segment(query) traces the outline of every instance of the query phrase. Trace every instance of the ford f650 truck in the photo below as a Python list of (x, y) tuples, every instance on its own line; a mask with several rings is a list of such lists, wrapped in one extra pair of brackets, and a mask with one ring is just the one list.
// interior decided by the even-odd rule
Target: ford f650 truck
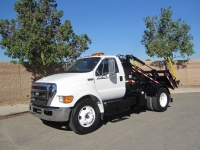
[(145, 71), (130, 62), (134, 60), (137, 61), (143, 65), (147, 65), (136, 57), (132, 55), (128, 55), (106, 56), (102, 53), (96, 53), (90, 57), (79, 59), (69, 66), (64, 73), (57, 74), (45, 77), (33, 83), (31, 93), (30, 112), (35, 116), (43, 120), (61, 122), (68, 122), (71, 129), (79, 134), (86, 134), (92, 132), (97, 128), (99, 121), (104, 119), (104, 115), (126, 109), (137, 107), (145, 107), (149, 110), (161, 112), (166, 111), (169, 103), (173, 100), (170, 94), (169, 88), (173, 89), (179, 86), (172, 75), (169, 70), (155, 70), (150, 67), (151, 71)]

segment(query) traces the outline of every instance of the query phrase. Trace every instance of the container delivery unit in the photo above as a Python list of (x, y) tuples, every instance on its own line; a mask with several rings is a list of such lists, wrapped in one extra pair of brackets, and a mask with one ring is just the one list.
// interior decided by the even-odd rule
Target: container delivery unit
[(105, 115), (120, 111), (124, 109), (128, 109), (136, 107), (144, 107), (149, 110), (162, 112), (167, 110), (169, 102), (172, 102), (172, 100), (169, 88), (174, 89), (178, 87), (178, 83), (172, 75), (169, 70), (155, 70), (148, 66), (151, 71), (145, 71), (137, 66), (132, 64), (131, 61), (137, 61), (143, 65), (147, 65), (143, 61), (132, 55), (127, 55), (107, 56), (102, 53), (96, 53), (89, 57), (79, 59), (69, 66), (64, 73), (57, 74), (45, 77), (33, 83), (31, 93), (30, 112), (35, 116), (45, 121), (68, 122), (71, 129), (79, 134), (86, 134), (94, 131), (97, 127), (101, 118), (103, 121)]

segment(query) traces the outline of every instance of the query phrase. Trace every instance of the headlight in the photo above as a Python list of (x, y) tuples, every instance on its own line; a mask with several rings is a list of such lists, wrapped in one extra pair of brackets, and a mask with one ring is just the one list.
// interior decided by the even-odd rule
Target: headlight
[(56, 84), (50, 84), (49, 89), (49, 96), (48, 94), (49, 98), (51, 98), (56, 94), (57, 88)]

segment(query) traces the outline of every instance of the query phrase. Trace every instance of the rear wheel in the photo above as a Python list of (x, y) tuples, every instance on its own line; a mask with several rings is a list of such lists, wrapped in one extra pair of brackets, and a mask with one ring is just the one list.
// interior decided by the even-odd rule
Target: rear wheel
[(95, 130), (97, 127), (99, 123), (100, 119), (100, 112), (98, 107), (96, 103), (92, 100), (88, 98), (81, 100), (74, 108), (72, 111), (71, 118), (70, 116), (70, 121), (69, 125), (72, 130), (79, 134), (86, 134), (91, 132)]
[(152, 101), (152, 97), (151, 96), (147, 96), (146, 100), (147, 102), (147, 109), (151, 111), (153, 111)]
[(157, 93), (157, 97), (152, 97), (152, 100), (153, 110), (161, 112), (166, 111), (169, 103), (169, 97), (170, 99), (169, 93), (166, 88), (160, 88)]

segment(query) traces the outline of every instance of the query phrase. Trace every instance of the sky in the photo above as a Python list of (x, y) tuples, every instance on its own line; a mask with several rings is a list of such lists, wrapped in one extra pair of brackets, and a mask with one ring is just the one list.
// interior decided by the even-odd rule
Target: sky
[[(193, 59), (200, 59), (200, 0), (56, 0), (58, 5), (56, 10), (63, 10), (64, 14), (61, 20), (62, 24), (66, 19), (71, 21), (74, 32), (79, 35), (82, 34), (87, 34), (92, 41), (91, 45), (89, 45), (89, 49), (81, 55), (83, 56), (87, 56), (97, 52), (103, 52), (107, 55), (115, 55), (120, 54), (124, 55), (128, 54), (132, 54), (142, 60), (150, 59), (153, 60), (161, 60), (156, 57), (152, 58), (148, 56), (145, 52), (145, 47), (141, 43), (142, 37), (146, 28), (144, 23), (143, 18), (150, 16), (151, 17), (155, 15), (160, 16), (160, 8), (167, 8), (168, 6), (172, 6), (171, 9), (173, 13), (172, 18), (175, 22), (179, 17), (188, 24), (191, 28), (189, 33), (194, 37), (193, 41), (195, 54), (188, 58)], [(18, 0), (0, 0), (0, 19), (16, 19), (17, 14), (14, 10), (14, 3)], [(10, 61), (11, 59), (4, 55), (5, 50), (0, 49), (0, 61)], [(179, 57), (178, 59), (183, 59)]]

